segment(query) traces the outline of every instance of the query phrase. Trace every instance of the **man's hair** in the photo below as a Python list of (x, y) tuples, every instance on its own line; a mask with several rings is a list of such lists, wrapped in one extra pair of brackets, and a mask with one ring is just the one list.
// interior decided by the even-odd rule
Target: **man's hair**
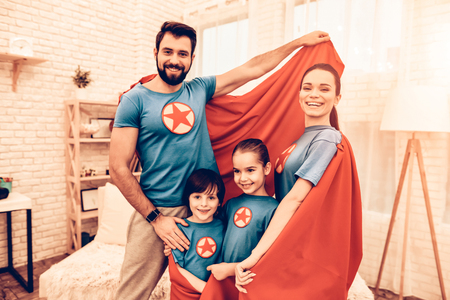
[(193, 55), (196, 45), (196, 30), (191, 27), (185, 24), (177, 22), (170, 21), (166, 21), (161, 27), (161, 29), (158, 33), (156, 37), (156, 48), (158, 52), (159, 50), (160, 44), (163, 38), (167, 32), (171, 33), (175, 38), (179, 38), (185, 36), (189, 38), (191, 42), (191, 56)]

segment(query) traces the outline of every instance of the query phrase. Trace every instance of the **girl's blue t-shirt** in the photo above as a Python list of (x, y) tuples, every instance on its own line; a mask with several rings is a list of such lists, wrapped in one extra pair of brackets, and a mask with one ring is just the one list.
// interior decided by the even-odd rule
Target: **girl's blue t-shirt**
[(265, 196), (256, 196), (243, 194), (235, 198), (228, 200), (224, 206), (223, 210), (227, 220), (227, 226), (222, 249), (222, 262), (230, 263), (241, 262), (249, 256), (258, 243), (267, 228), (276, 209), (279, 203), (273, 197)]

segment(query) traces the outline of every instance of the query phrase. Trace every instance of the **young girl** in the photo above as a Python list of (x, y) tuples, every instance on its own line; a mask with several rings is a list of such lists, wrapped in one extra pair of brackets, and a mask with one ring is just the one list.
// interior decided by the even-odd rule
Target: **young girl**
[[(182, 199), (184, 204), (189, 208), (192, 215), (184, 220), (190, 225), (187, 227), (177, 224), (180, 229), (185, 235), (189, 239), (191, 247), (186, 251), (182, 252), (178, 249), (172, 250), (173, 258), (179, 272), (200, 294), (202, 291), (211, 273), (206, 268), (210, 265), (218, 262), (220, 257), (220, 251), (222, 247), (224, 228), (222, 221), (218, 217), (220, 205), (222, 204), (225, 192), (224, 184), (220, 175), (211, 170), (203, 169), (195, 170), (189, 177), (184, 188)], [(172, 284), (171, 292), (172, 296), (171, 299), (177, 299), (175, 288), (176, 284)]]
[(227, 201), (223, 208), (224, 215), (228, 222), (222, 248), (222, 263), (210, 266), (208, 268), (217, 280), (222, 280), (230, 276), (234, 276), (234, 270), (236, 265), (250, 255), (253, 249), (258, 243), (269, 223), (279, 203), (267, 194), (265, 187), (265, 179), (271, 170), (271, 165), (268, 150), (261, 140), (257, 139), (248, 139), (238, 143), (232, 154), (232, 159), (234, 174), (234, 180), (238, 187), (242, 189), (243, 194)]
[[(305, 131), (303, 135), (282, 153), (276, 164), (275, 185), (277, 198), (281, 201), (270, 225), (251, 255), (236, 267), (236, 285), (239, 291), (246, 292), (242, 286), (250, 283), (254, 275), (249, 269), (256, 264), (272, 245), (312, 188), (316, 186), (337, 151), (337, 145), (341, 142), (342, 136), (339, 130), (336, 107), (341, 97), (340, 90), (340, 79), (338, 74), (332, 66), (327, 64), (317, 64), (308, 69), (305, 73), (301, 82), (299, 99), (301, 107), (305, 114)], [(328, 249), (316, 249), (323, 252)], [(325, 243), (322, 247), (328, 247)]]

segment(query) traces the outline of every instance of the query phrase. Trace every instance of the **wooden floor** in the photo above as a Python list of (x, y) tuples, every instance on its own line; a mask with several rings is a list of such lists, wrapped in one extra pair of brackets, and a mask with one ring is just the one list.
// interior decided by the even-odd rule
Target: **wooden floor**
[[(69, 256), (67, 255), (61, 255), (59, 256), (36, 262), (34, 262), (33, 267), (34, 268), (33, 275), (34, 290), (32, 293), (28, 293), (9, 273), (0, 274), (0, 300), (14, 300), (18, 299), (27, 300), (39, 300), (39, 279), (40, 275), (50, 268), (54, 264)], [(398, 300), (398, 295), (386, 290), (380, 290), (378, 297), (375, 297), (374, 300), (383, 300), (387, 299), (392, 300)], [(17, 271), (23, 275), (21, 276), (26, 276), (26, 266), (17, 267)], [(405, 297), (404, 300), (421, 300), (421, 299), (414, 297)], [(370, 289), (374, 292), (373, 288)]]
[[(54, 264), (60, 261), (69, 255), (61, 255), (56, 257), (55, 257), (33, 263), (33, 278), (34, 290), (32, 293), (28, 293), (14, 278), (13, 276), (8, 273), (4, 273), (0, 274), (0, 300), (14, 300), (18, 299), (29, 300), (39, 300), (39, 276), (43, 273), (48, 269)], [(16, 269), (26, 280), (27, 269), (27, 265), (16, 268)]]
[[(387, 290), (382, 290), (380, 289), (377, 297), (374, 297), (374, 300), (383, 300), (387, 299), (392, 300), (398, 300), (399, 298), (399, 296), (398, 295)], [(403, 297), (404, 300), (423, 300), (421, 299), (416, 297), (410, 296), (408, 297)], [(373, 293), (375, 293), (375, 289), (371, 287), (369, 287)]]

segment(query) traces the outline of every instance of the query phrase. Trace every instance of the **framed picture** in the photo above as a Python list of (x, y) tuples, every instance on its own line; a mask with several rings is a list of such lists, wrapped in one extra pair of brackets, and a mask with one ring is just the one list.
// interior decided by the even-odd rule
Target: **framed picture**
[(111, 134), (112, 126), (114, 119), (110, 118), (97, 118), (95, 119), (91, 119), (91, 123), (95, 123), (99, 125), (99, 131), (91, 135), (92, 138), (110, 138)]
[(87, 189), (81, 190), (81, 201), (82, 211), (88, 211), (98, 209), (98, 193), (97, 188), (93, 188), (95, 189)]

